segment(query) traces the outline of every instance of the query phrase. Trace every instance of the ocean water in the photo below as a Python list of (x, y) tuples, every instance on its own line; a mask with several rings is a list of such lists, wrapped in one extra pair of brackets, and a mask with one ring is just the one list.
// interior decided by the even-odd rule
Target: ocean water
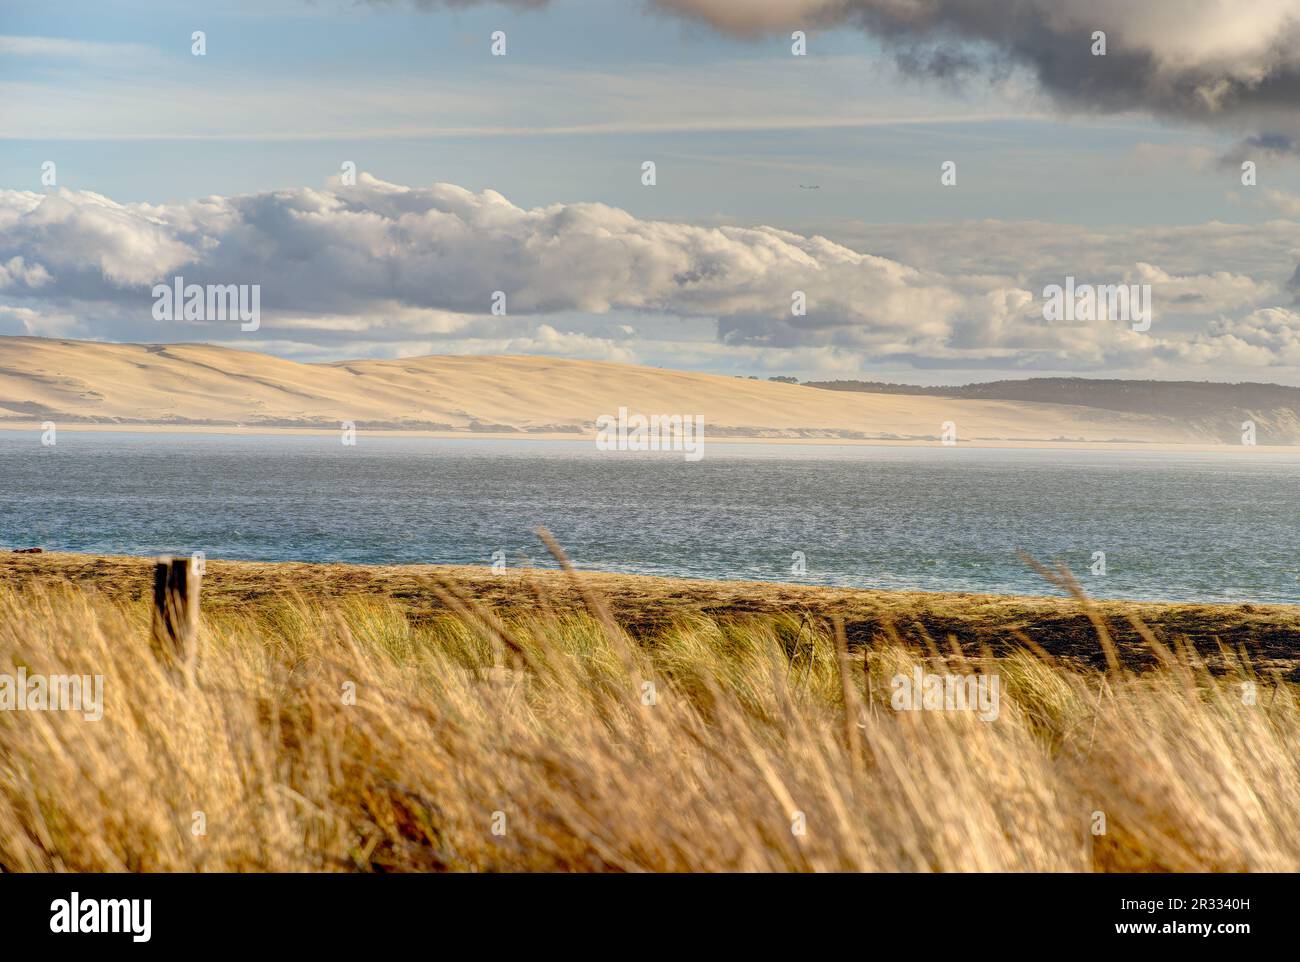
[[(333, 436), (260, 437), (63, 431), (54, 447), (42, 447), (38, 432), (0, 431), (0, 549), (29, 546), (77, 552), (146, 554), (200, 550), (217, 559), (490, 564), (495, 551), (505, 552), (506, 564), (551, 564), (533, 531), (541, 523), (550, 528), (581, 568), (705, 578), (774, 580), (865, 587), (1017, 593), (1054, 593), (1017, 555), (1067, 562), (1092, 595), (1119, 598), (1300, 603), (1300, 459), (1257, 448), (1226, 454), (1004, 450), (833, 445), (707, 444), (704, 459), (689, 464), (680, 453), (599, 452), (592, 442), (361, 437), (353, 448)], [(1106, 574), (1092, 574), (1094, 552), (1105, 552)], [(807, 573), (791, 573), (801, 551)]]

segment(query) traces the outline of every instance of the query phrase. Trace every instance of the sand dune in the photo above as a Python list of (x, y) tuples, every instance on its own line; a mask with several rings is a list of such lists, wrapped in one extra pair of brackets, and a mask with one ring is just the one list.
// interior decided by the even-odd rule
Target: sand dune
[(834, 392), (796, 385), (600, 362), (529, 356), (443, 356), (305, 364), (253, 352), (202, 345), (132, 345), (22, 337), (0, 337), (0, 427), (51, 420), (61, 425), (85, 425), (338, 429), (340, 422), (353, 421), (358, 429), (591, 436), (596, 418), (626, 408), (632, 413), (702, 415), (709, 437), (826, 438), (937, 441), (945, 421), (953, 421), (962, 443), (1118, 442), (1207, 446), (1219, 441), (1203, 428), (1172, 418), (1044, 403)]

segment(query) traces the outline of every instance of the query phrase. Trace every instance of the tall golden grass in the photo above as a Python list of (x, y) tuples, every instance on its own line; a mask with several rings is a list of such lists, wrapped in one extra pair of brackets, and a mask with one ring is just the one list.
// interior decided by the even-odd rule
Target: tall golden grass
[[(723, 623), (696, 615), (634, 642), (591, 597), (587, 614), (542, 612), (502, 623), (467, 598), (446, 595), (454, 613), (418, 624), (391, 601), (285, 599), (242, 613), (206, 617), (195, 659), (187, 667), (161, 664), (148, 645), (147, 610), (74, 589), (0, 589), (0, 672), (103, 674), (106, 706), (100, 722), (69, 712), (0, 712), (0, 868), (10, 871), (1295, 871), (1300, 868), (1300, 734), (1295, 683), (1256, 677), (1247, 661), (1228, 652), (1225, 671), (1210, 673), (1189, 650), (1157, 648), (1160, 666), (1140, 673), (1072, 667), (1034, 650), (972, 659), (887, 636), (851, 651), (832, 626), (779, 616)], [(986, 722), (967, 712), (895, 712), (889, 679), (919, 664), (932, 671), (985, 672), (1001, 678), (1000, 715)]]

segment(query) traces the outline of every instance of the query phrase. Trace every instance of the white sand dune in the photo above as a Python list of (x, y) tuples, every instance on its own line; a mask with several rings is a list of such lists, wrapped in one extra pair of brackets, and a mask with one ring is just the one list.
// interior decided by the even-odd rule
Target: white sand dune
[(444, 356), (306, 364), (254, 352), (201, 345), (132, 345), (22, 337), (0, 337), (0, 427), (51, 420), (61, 425), (231, 427), (253, 430), (312, 428), (337, 430), (341, 421), (355, 422), (357, 429), (592, 436), (596, 418), (626, 408), (632, 413), (702, 415), (710, 437), (828, 438), (936, 441), (946, 420), (954, 422), (961, 443), (1118, 442), (1207, 446), (1216, 441), (1201, 428), (1169, 418), (1052, 404), (834, 392), (804, 386), (600, 362), (529, 356)]

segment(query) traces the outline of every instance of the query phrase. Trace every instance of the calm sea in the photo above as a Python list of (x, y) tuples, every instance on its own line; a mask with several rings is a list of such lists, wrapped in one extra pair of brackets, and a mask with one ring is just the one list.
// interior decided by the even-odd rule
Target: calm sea
[[(0, 547), (133, 554), (201, 551), (216, 559), (489, 564), (502, 551), (507, 564), (549, 563), (532, 529), (546, 524), (582, 568), (707, 578), (776, 580), (882, 588), (1051, 593), (1016, 553), (1068, 562), (1090, 593), (1103, 597), (1300, 603), (1300, 459), (1255, 448), (1227, 455), (708, 443), (704, 460), (688, 464), (681, 455), (598, 452), (592, 442), (400, 439), (361, 436), (353, 448), (332, 437), (252, 437), (95, 433), (62, 430), (54, 447), (41, 447), (39, 432), (0, 431)], [(1105, 575), (1093, 574), (1098, 552), (1105, 552)]]

